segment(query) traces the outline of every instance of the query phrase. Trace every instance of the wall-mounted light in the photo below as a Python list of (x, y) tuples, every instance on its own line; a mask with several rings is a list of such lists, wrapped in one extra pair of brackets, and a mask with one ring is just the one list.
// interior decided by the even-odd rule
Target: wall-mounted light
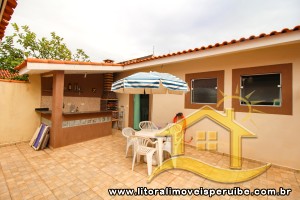
[(84, 76), (85, 79), (87, 77), (87, 73), (85, 73)]

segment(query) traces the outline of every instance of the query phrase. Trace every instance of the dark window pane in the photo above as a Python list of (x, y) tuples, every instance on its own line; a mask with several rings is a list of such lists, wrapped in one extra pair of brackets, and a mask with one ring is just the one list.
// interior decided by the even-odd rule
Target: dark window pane
[[(242, 84), (241, 92), (241, 96), (247, 100), (250, 104), (255, 105), (270, 105), (279, 106), (281, 105), (281, 101), (280, 74), (263, 74), (265, 75), (261, 75), (241, 76), (241, 86)], [(241, 100), (241, 104), (246, 104), (246, 102)]]
[(193, 79), (192, 82), (192, 93), (191, 91), (192, 99), (192, 103), (217, 103), (217, 78), (212, 78), (210, 79)]

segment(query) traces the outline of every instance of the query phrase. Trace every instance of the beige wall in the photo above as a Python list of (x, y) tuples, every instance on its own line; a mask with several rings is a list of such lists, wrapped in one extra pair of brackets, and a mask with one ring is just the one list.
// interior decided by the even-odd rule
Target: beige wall
[[(254, 139), (243, 139), (243, 155), (244, 157), (291, 168), (300, 169), (300, 147), (299, 143), (300, 139), (300, 79), (300, 44), (294, 44), (292, 45), (280, 46), (225, 55), (184, 62), (145, 69), (142, 71), (158, 71), (171, 73), (185, 80), (185, 73), (203, 72), (219, 70), (225, 70), (225, 95), (232, 95), (232, 78), (231, 73), (233, 68), (242, 68), (287, 63), (293, 63), (293, 115), (283, 115), (251, 113), (250, 120), (244, 121), (241, 119), (248, 113), (236, 113), (236, 120), (258, 136)], [(196, 110), (184, 108), (184, 95), (153, 95), (153, 107), (152, 120), (156, 123), (161, 124), (171, 122), (174, 116), (178, 112), (182, 112), (186, 116)], [(194, 138), (191, 144), (196, 145), (195, 139), (197, 131), (218, 131), (219, 136), (218, 143), (218, 151), (226, 153), (229, 153), (229, 135), (227, 131), (207, 119), (204, 119), (195, 125), (189, 128), (186, 133), (186, 139)], [(224, 106), (226, 108), (231, 108), (231, 100), (226, 100)], [(134, 71), (129, 71), (125, 73), (120, 74), (118, 78), (136, 72)], [(120, 99), (120, 104), (125, 104), (129, 101), (125, 97)]]
[(40, 75), (36, 76), (29, 76), (30, 83), (0, 82), (0, 95), (1, 93), (0, 104), (1, 113), (0, 116), (0, 146), (3, 145), (17, 142), (26, 141), (30, 140), (36, 129), (40, 123), (40, 116), (33, 110), (37, 107), (40, 107), (41, 94), (41, 90)]
[[(101, 98), (97, 97), (72, 97), (64, 96), (63, 99), (64, 105), (63, 112), (71, 112), (71, 110), (77, 107), (80, 112), (91, 111), (99, 111), (100, 109), (100, 102)], [(51, 111), (52, 109), (52, 96), (42, 96), (41, 99), (41, 107), (45, 107), (50, 109)]]
[(129, 95), (127, 94), (117, 94), (117, 97), (119, 101), (119, 106), (118, 104), (119, 110), (121, 110), (120, 107), (123, 106), (124, 106), (124, 122), (123, 126), (126, 127), (128, 126), (129, 112)]

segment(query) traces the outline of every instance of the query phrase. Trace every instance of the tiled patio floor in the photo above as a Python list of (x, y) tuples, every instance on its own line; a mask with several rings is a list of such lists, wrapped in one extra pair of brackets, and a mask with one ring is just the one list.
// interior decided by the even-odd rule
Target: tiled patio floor
[[(228, 188), (239, 187), (252, 189), (257, 188), (274, 188), (278, 189), (279, 187), (290, 188), (293, 190), (291, 195), (287, 197), (262, 196), (256, 197), (251, 196), (235, 197), (213, 197), (212, 199), (290, 199), (300, 200), (300, 174), (290, 171), (272, 167), (264, 174), (250, 181), (237, 184), (221, 184), (210, 181), (185, 171), (177, 170), (168, 171), (155, 178), (150, 184), (146, 184), (147, 174), (147, 167), (145, 163), (136, 164), (134, 171), (131, 171), (131, 167), (132, 157), (125, 158), (125, 139), (121, 136), (120, 132), (115, 132), (113, 136), (109, 136), (53, 150), (47, 149), (43, 151), (35, 151), (25, 143), (0, 148), (0, 200), (13, 199), (113, 199), (108, 194), (107, 188), (134, 188), (142, 186), (150, 188), (163, 188), (167, 186), (175, 188)], [(210, 153), (211, 152), (200, 152), (190, 147), (186, 147), (186, 155), (191, 155), (211, 164), (224, 167), (228, 166), (228, 157)], [(141, 199), (211, 199), (208, 197), (190, 196), (172, 197), (149, 197), (135, 197)], [(247, 168), (258, 167), (260, 164), (245, 161), (242, 167)], [(117, 199), (133, 199), (133, 197), (114, 197)]]

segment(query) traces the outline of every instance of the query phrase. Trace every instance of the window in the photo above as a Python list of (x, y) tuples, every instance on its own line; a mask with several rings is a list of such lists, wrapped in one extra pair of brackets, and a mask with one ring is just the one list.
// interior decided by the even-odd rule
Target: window
[(223, 110), (223, 101), (222, 103), (221, 101), (219, 106), (218, 103), (223, 97), (222, 95), (224, 91), (224, 71), (213, 71), (211, 72), (202, 72), (198, 73), (186, 74), (185, 80), (189, 84), (190, 90), (190, 92), (185, 93), (185, 108), (198, 109), (206, 105), (208, 105), (214, 108), (219, 110)]
[(241, 82), (241, 97), (244, 98), (239, 101), (243, 105), (247, 105), (245, 104), (250, 103), (252, 105), (278, 106), (280, 106), (281, 102), (281, 74), (277, 73), (275, 74), (271, 74), (249, 75), (245, 75), (241, 76), (240, 80)]
[[(240, 97), (241, 98), (232, 98), (232, 105), (235, 111), (244, 112), (258, 112), (274, 114), (281, 114), (292, 115), (292, 64), (280, 64), (278, 65), (274, 65), (258, 67), (247, 68), (233, 69), (232, 78), (232, 95)], [(251, 109), (250, 111), (248, 105), (251, 104)]]
[(192, 79), (191, 86), (192, 84), (191, 91), (192, 99), (192, 103), (212, 104), (218, 103), (217, 102), (217, 78), (204, 78), (202, 79)]

